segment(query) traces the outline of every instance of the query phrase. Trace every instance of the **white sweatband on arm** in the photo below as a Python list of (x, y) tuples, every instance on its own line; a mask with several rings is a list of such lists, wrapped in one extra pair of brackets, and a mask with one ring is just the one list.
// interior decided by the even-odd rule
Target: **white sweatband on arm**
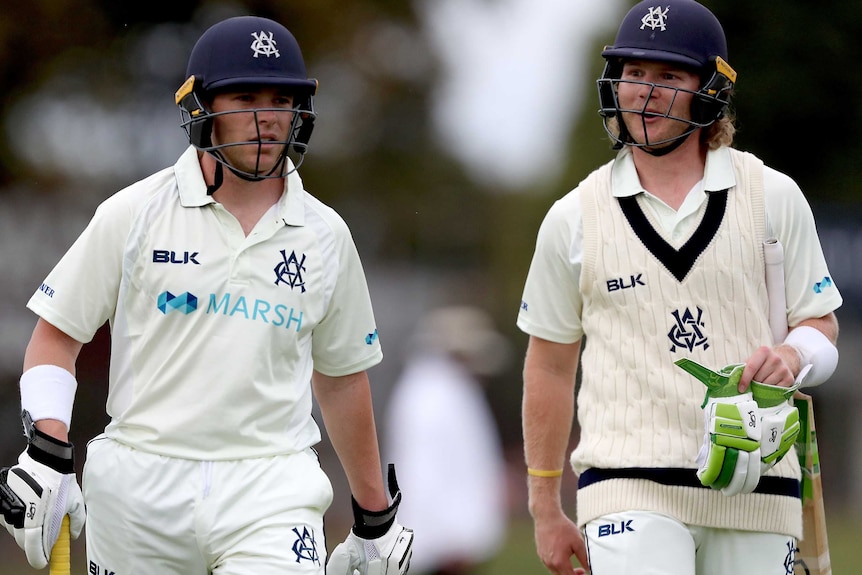
[(837, 366), (839, 354), (837, 348), (821, 331), (809, 326), (799, 326), (790, 331), (784, 343), (796, 349), (800, 357), (800, 373), (797, 379), (801, 387), (809, 387), (821, 384), (827, 380), (834, 372)]
[(24, 372), (20, 379), (20, 388), (22, 409), (29, 412), (34, 422), (44, 419), (52, 419), (62, 421), (69, 430), (71, 421), (72, 411), (77, 384), (75, 377), (67, 370), (55, 365), (37, 365)]

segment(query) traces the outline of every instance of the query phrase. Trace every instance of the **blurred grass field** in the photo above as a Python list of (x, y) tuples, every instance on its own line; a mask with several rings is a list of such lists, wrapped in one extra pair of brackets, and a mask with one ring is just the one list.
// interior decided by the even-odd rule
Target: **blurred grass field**
[[(510, 525), (506, 546), (496, 558), (479, 568), (474, 575), (541, 575), (547, 573), (535, 554), (533, 540), (532, 526), (528, 518), (520, 518)], [(859, 572), (857, 551), (862, 535), (862, 517), (842, 517), (827, 510), (828, 534), (833, 571), (833, 575), (854, 575)], [(29, 568), (21, 552), (7, 535), (0, 546), (0, 575), (34, 575), (39, 572), (47, 575), (47, 570), (37, 571)], [(83, 545), (79, 542), (74, 542), (72, 554), (72, 575), (91, 575), (86, 568)]]

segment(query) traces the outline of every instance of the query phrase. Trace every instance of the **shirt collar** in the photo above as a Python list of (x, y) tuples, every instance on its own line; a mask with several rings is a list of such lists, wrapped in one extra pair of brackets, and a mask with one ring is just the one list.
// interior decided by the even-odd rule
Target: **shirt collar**
[(174, 167), (174, 171), (179, 194), (180, 204), (184, 207), (197, 207), (216, 202), (211, 196), (207, 195), (206, 184), (200, 166), (198, 152), (193, 146), (189, 146), (180, 157)]
[[(215, 202), (211, 195), (207, 195), (207, 187), (200, 166), (198, 150), (190, 145), (185, 152), (181, 155), (174, 167), (181, 205), (188, 208), (204, 206)], [(304, 190), (302, 181), (292, 162), (288, 159), (289, 169), (293, 170), (285, 179), (285, 190), (278, 203), (278, 218), (283, 220), (286, 225), (301, 226), (305, 224), (304, 195)]]
[(304, 195), (305, 193), (302, 180), (290, 159), (288, 159), (289, 166), (288, 169), (292, 170), (285, 179), (285, 190), (279, 202), (279, 217), (284, 221), (286, 225), (297, 226), (303, 226), (305, 222)]
[[(736, 175), (733, 166), (729, 148), (722, 147), (707, 152), (704, 174), (704, 191), (709, 192), (725, 190), (736, 186)], [(614, 163), (612, 175), (613, 181), (613, 196), (618, 197), (624, 197), (633, 196), (646, 191), (641, 185), (634, 163), (630, 147), (624, 147), (618, 154)]]

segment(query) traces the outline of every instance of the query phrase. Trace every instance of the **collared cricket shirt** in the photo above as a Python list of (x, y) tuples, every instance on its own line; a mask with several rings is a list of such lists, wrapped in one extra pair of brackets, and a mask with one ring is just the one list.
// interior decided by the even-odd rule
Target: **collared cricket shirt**
[(331, 209), (306, 192), (296, 171), (287, 177), (284, 196), (246, 237), (237, 220), (207, 193), (195, 149), (190, 147), (175, 165), (122, 190), (101, 204), (89, 225), (27, 304), (36, 314), (81, 342), (87, 342), (106, 321), (111, 321), (112, 338), (107, 435), (127, 445), (168, 456), (206, 460), (235, 459), (298, 452), (320, 441), (320, 432), (311, 415), (312, 397), (310, 382), (313, 369), (334, 377), (366, 370), (382, 359), (368, 288), (358, 254), (346, 223)]

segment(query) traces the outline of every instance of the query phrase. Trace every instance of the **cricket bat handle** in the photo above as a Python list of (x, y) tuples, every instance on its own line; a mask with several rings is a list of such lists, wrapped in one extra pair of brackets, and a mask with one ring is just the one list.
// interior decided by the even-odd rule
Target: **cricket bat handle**
[(58, 538), (52, 549), (49, 564), (49, 575), (71, 575), (71, 556), (70, 533), (70, 524), (69, 515), (63, 516), (63, 518)]

